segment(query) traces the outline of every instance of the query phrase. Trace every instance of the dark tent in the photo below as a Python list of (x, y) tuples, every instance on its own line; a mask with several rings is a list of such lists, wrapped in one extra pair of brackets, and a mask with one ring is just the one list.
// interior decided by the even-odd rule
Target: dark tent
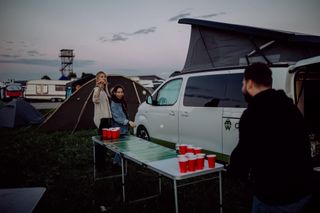
[(66, 86), (67, 90), (67, 94), (66, 96), (67, 98), (74, 92), (87, 82), (96, 77), (94, 76), (96, 75), (90, 74), (83, 74), (81, 78), (79, 79), (77, 79), (67, 83)]
[(7, 127), (11, 128), (29, 125), (34, 124), (40, 124), (43, 120), (43, 118), (40, 112), (35, 109), (32, 105), (20, 98), (16, 99), (14, 99), (5, 105), (1, 107), (0, 112), (0, 127)]
[[(49, 131), (53, 131), (70, 130), (73, 132), (77, 130), (84, 129), (96, 128), (93, 121), (94, 107), (92, 101), (92, 93), (95, 86), (95, 79), (92, 79), (83, 85), (76, 91), (58, 108), (46, 119), (40, 127), (41, 129)], [(137, 83), (127, 78), (122, 76), (112, 75), (108, 76), (109, 88), (109, 92), (116, 84), (121, 84), (125, 89), (125, 98), (128, 104), (129, 114), (129, 119), (134, 120), (135, 115), (137, 111), (138, 106), (143, 102), (150, 93), (144, 87)]]
[(292, 62), (319, 55), (320, 53), (320, 36), (307, 35), (298, 33), (280, 31), (247, 26), (238, 25), (186, 18), (179, 20), (179, 23), (192, 25), (191, 34), (188, 52), (185, 64), (182, 72), (194, 72), (204, 70), (210, 70), (223, 67), (234, 67), (243, 66), (258, 61), (262, 61), (271, 64), (278, 64)]

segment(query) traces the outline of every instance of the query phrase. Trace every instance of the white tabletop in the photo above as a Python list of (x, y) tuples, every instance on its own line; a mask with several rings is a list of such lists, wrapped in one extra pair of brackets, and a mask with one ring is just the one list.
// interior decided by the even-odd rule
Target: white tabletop
[(172, 158), (168, 159), (156, 161), (155, 161), (147, 163), (146, 164), (149, 168), (169, 178), (177, 180), (188, 179), (186, 178), (194, 177), (206, 174), (222, 171), (223, 169), (223, 165), (218, 163), (215, 164), (215, 168), (210, 168), (209, 169), (207, 160), (205, 160), (205, 164), (204, 169), (193, 172), (180, 173), (179, 168), (178, 159), (176, 158)]
[(28, 188), (16, 188), (0, 189), (0, 212), (3, 213), (31, 213), (44, 193), (46, 189), (47, 188), (41, 187), (32, 187)]

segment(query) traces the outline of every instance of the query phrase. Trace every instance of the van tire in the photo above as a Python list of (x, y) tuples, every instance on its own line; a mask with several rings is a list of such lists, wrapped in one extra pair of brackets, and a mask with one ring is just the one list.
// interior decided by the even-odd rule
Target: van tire
[(137, 137), (147, 140), (147, 141), (151, 141), (150, 137), (148, 133), (148, 132), (144, 126), (139, 126), (137, 130)]
[(56, 101), (55, 98), (51, 98), (50, 100), (51, 102), (55, 102)]

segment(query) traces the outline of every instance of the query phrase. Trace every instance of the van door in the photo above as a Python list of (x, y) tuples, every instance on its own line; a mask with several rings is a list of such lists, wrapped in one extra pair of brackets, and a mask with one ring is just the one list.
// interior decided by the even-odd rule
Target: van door
[(223, 149), (222, 153), (228, 155), (230, 155), (233, 150), (237, 144), (239, 139), (239, 124), (240, 118), (244, 109), (224, 108), (223, 115), (222, 123), (223, 133)]
[(169, 81), (165, 84), (153, 95), (156, 100), (154, 104), (150, 106), (148, 112), (144, 112), (147, 118), (149, 124), (147, 128), (151, 137), (157, 139), (164, 140), (169, 142), (178, 143), (178, 112), (179, 102), (178, 100), (181, 88), (182, 78), (172, 79), (174, 80)]
[(179, 115), (179, 136), (180, 138), (179, 143), (191, 144), (197, 146), (199, 146), (205, 149), (218, 152), (222, 152), (222, 116), (223, 108), (218, 106), (222, 99), (223, 100), (225, 93), (226, 84), (227, 80), (226, 75), (218, 74), (206, 75), (192, 76), (188, 78), (182, 100), (181, 101)]
[(226, 89), (226, 95), (224, 100), (222, 104), (223, 108), (222, 129), (223, 129), (222, 133), (223, 141), (223, 149), (222, 153), (228, 155), (232, 154), (231, 153), (238, 143), (239, 137), (239, 124), (240, 118), (247, 105), (243, 96), (241, 89), (242, 87), (243, 73), (233, 73), (228, 75), (228, 81)]

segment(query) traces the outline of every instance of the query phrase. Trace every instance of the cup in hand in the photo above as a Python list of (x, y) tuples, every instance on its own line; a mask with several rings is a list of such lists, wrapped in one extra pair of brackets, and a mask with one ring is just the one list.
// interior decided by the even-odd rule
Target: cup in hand
[(215, 168), (216, 155), (212, 154), (208, 155), (207, 154), (208, 166), (210, 168)]

